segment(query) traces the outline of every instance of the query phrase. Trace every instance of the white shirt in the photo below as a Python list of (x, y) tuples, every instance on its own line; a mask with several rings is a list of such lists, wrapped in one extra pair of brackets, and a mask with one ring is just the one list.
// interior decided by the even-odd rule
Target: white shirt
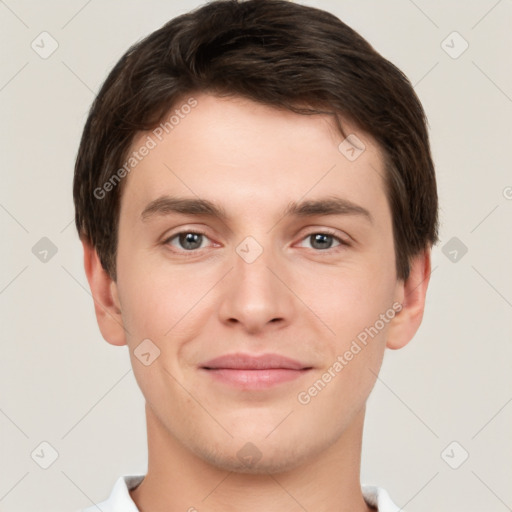
[[(81, 512), (98, 512), (99, 509), (103, 512), (140, 512), (131, 498), (129, 492), (140, 484), (145, 475), (127, 475), (118, 478), (108, 499), (107, 500), (82, 510)], [(378, 508), (378, 512), (399, 512), (401, 509), (394, 504), (386, 491), (382, 488), (373, 486), (363, 485), (362, 490), (363, 496), (367, 504)]]

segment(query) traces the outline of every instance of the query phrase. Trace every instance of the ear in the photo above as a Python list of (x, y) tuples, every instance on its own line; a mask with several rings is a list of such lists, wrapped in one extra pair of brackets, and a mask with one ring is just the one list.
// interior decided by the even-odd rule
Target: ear
[(116, 282), (112, 280), (103, 267), (95, 249), (83, 239), (82, 241), (84, 252), (84, 267), (94, 301), (95, 313), (100, 331), (104, 339), (110, 344), (120, 346), (126, 344), (126, 339), (118, 293)]
[(402, 309), (398, 312), (390, 323), (386, 345), (389, 349), (398, 349), (404, 347), (413, 337), (417, 331), (422, 321), (425, 304), (425, 300), (431, 272), (431, 249), (429, 248), (415, 256), (411, 262), (409, 276), (407, 280), (397, 282), (397, 288), (395, 300), (402, 305)]

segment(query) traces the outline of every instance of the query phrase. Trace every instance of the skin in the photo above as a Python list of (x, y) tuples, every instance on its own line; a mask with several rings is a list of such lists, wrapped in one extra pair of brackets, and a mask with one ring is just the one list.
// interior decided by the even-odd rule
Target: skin
[[(396, 277), (391, 214), (383, 187), (384, 170), (381, 152), (370, 136), (345, 121), (346, 134), (355, 133), (367, 147), (355, 161), (350, 161), (337, 149), (343, 138), (326, 115), (304, 116), (271, 108), (242, 98), (222, 98), (201, 94), (194, 96), (199, 104), (125, 178), (120, 214), (116, 283), (104, 271), (93, 248), (84, 241), (84, 260), (101, 334), (111, 345), (128, 345), (134, 374), (145, 398), (148, 438), (148, 473), (143, 483), (130, 494), (141, 512), (208, 511), (368, 511), (359, 482), (362, 433), (366, 401), (375, 383), (386, 347), (398, 350), (410, 341), (421, 324), (430, 272), (430, 249), (418, 254), (411, 263), (411, 275), (405, 283)], [(262, 390), (246, 390), (219, 383), (198, 367), (211, 358), (234, 352), (250, 354), (277, 353), (300, 361), (313, 368), (297, 379)], [(403, 307), (307, 405), (298, 402), (297, 394), (310, 388), (350, 347), (355, 337), (391, 308), (395, 300)], [(228, 219), (178, 213), (156, 214), (142, 221), (141, 213), (150, 202), (166, 194), (182, 198), (207, 199), (224, 208)], [(293, 201), (314, 200), (329, 197), (344, 198), (370, 211), (372, 222), (357, 214), (319, 215), (304, 217), (283, 216), (282, 212)], [(254, 262), (248, 264), (235, 249), (249, 235), (264, 249)], [(145, 338), (159, 348), (160, 354), (149, 366), (143, 365), (133, 352)], [(205, 232), (200, 248), (188, 252), (174, 235), (188, 230)], [(331, 248), (318, 247), (310, 236), (327, 230), (351, 245), (340, 245), (334, 237)], [(252, 464), (241, 461), (237, 454), (244, 446), (255, 456)], [(150, 131), (133, 141), (135, 151)]]

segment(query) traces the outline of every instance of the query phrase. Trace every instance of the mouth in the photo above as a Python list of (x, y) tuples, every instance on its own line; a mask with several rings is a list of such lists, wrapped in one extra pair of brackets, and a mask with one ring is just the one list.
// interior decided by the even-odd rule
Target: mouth
[(293, 359), (276, 354), (268, 354), (253, 356), (238, 353), (222, 356), (211, 360), (201, 365), (200, 369), (204, 371), (217, 382), (245, 389), (263, 389), (294, 380), (302, 376), (313, 367)]

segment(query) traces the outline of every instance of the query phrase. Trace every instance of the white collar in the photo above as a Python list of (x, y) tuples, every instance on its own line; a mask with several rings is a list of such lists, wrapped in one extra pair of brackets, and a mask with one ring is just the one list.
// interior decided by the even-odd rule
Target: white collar
[[(137, 474), (139, 475), (127, 475), (119, 477), (116, 482), (108, 499), (103, 502), (83, 510), (82, 512), (96, 512), (98, 508), (104, 512), (140, 512), (130, 496), (129, 491), (133, 489), (141, 483), (145, 475)], [(377, 507), (378, 512), (399, 512), (401, 509), (394, 504), (386, 490), (377, 486), (363, 485), (362, 490), (363, 496), (368, 505)]]

